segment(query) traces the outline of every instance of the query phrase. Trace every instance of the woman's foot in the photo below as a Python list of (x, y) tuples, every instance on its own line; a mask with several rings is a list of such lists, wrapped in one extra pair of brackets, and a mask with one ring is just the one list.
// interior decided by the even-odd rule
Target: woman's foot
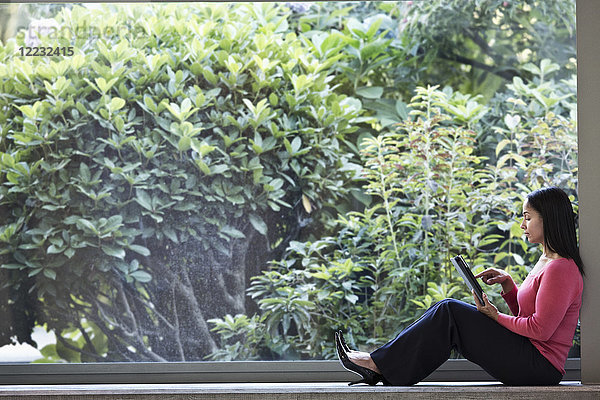
[(381, 373), (377, 366), (374, 362), (369, 353), (356, 351), (352, 351), (347, 354), (350, 361), (358, 365), (371, 370), (378, 374), (382, 374)]
[(369, 353), (356, 351), (350, 349), (346, 342), (343, 332), (340, 330), (337, 332), (340, 345), (345, 350), (348, 357), (352, 362), (358, 365), (371, 370), (379, 374), (381, 374), (379, 370), (374, 362), (371, 357)]
[(351, 361), (349, 355), (362, 352), (349, 352), (346, 350), (347, 346), (339, 332), (335, 332), (335, 342), (337, 355), (341, 363), (344, 368), (361, 376), (361, 379), (356, 381), (350, 382), (349, 385), (352, 385), (361, 383), (365, 383), (369, 385), (375, 385), (384, 379), (382, 375), (369, 368), (364, 367)]

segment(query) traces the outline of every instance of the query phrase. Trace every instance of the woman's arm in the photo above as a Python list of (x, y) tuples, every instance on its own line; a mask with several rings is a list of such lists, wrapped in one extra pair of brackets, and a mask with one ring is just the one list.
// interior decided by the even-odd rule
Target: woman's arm
[(572, 303), (580, 290), (580, 281), (577, 276), (579, 273), (576, 267), (572, 268), (562, 263), (552, 263), (547, 265), (540, 278), (540, 283), (535, 300), (535, 310), (532, 315), (520, 317), (514, 317), (503, 314), (499, 314), (497, 321), (502, 325), (516, 333), (536, 340), (545, 341), (552, 336), (563, 319), (569, 307)]
[(506, 272), (502, 270), (494, 268), (490, 268), (476, 275), (475, 278), (481, 278), (484, 283), (488, 285), (501, 284), (503, 291), (502, 295), (514, 316), (519, 314), (519, 307), (517, 301), (517, 295), (518, 289), (511, 276)]

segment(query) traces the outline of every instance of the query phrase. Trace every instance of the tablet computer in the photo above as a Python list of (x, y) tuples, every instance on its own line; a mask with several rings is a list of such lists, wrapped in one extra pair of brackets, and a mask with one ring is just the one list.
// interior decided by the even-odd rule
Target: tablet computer
[(468, 287), (474, 291), (481, 304), (485, 304), (483, 298), (483, 291), (481, 287), (471, 271), (469, 266), (460, 254), (452, 258), (451, 261), (454, 266), (462, 277)]

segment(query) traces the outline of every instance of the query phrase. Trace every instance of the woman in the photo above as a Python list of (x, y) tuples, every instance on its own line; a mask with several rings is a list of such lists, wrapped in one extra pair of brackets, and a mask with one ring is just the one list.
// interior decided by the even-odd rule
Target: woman
[(447, 299), (434, 305), (418, 320), (403, 331), (393, 340), (371, 353), (353, 351), (348, 348), (341, 332), (335, 333), (336, 347), (340, 360), (345, 368), (362, 376), (358, 383), (376, 384), (380, 381), (388, 385), (412, 385), (422, 380), (449, 358), (452, 349), (456, 349), (466, 358), (479, 365), (497, 380), (510, 385), (558, 385), (564, 374), (564, 366), (578, 321), (583, 289), (583, 265), (577, 244), (575, 218), (568, 196), (559, 188), (552, 187), (531, 192), (523, 205), (523, 220), (521, 227), (530, 243), (541, 243), (543, 254), (519, 288), (507, 272), (492, 267), (475, 276), (488, 285), (500, 284), (503, 290), (502, 295), (514, 316), (499, 313), (484, 293), (484, 305), (474, 296), (477, 307), (452, 299)]

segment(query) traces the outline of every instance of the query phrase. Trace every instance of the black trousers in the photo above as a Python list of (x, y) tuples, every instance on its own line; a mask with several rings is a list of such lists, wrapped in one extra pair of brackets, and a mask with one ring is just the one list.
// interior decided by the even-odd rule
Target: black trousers
[(412, 385), (424, 379), (449, 358), (452, 349), (456, 349), (465, 358), (479, 365), (494, 378), (507, 385), (556, 385), (561, 381), (562, 375), (537, 349), (528, 338), (512, 332), (478, 311), (474, 306), (452, 299), (447, 299), (434, 305), (419, 319), (403, 331), (393, 340), (371, 353), (372, 358), (384, 377), (387, 384), (402, 386)]

